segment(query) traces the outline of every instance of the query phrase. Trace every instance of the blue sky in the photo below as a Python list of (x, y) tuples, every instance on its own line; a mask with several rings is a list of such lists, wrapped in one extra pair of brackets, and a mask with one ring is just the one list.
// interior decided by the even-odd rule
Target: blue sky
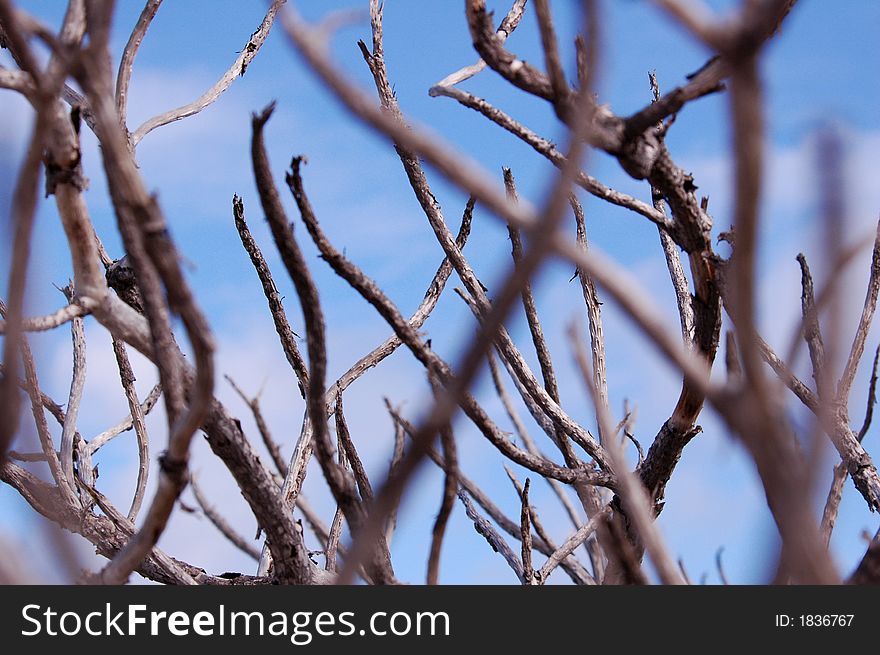
[[(264, 386), (263, 406), (286, 455), (298, 433), (303, 408), (274, 332), (254, 273), (236, 235), (231, 216), (231, 194), (242, 195), (252, 229), (273, 269), (295, 330), (302, 326), (299, 308), (263, 221), (249, 167), (250, 113), (277, 99), (278, 107), (266, 133), (278, 184), (292, 155), (306, 153), (305, 183), (328, 237), (379, 282), (406, 313), (417, 306), (442, 256), (390, 146), (351, 119), (303, 67), (277, 25), (257, 58), (220, 101), (197, 116), (152, 132), (136, 151), (147, 185), (156, 191), (186, 261), (189, 277), (219, 342), (218, 366), (252, 394)], [(815, 130), (822, 125), (835, 124), (847, 148), (848, 243), (869, 234), (880, 210), (876, 151), (880, 148), (880, 64), (875, 41), (880, 22), (880, 5), (870, 0), (846, 0), (836, 3), (801, 0), (761, 68), (767, 95), (767, 168), (763, 218), (761, 321), (768, 340), (784, 352), (799, 305), (799, 273), (793, 256), (803, 250), (822, 271), (816, 232)], [(741, 449), (708, 410), (700, 420), (705, 432), (689, 446), (669, 487), (660, 525), (673, 553), (682, 557), (692, 577), (716, 581), (714, 554), (722, 546), (728, 577), (737, 582), (762, 582), (773, 563), (775, 536), (759, 483)], [(449, 99), (428, 97), (427, 88), (450, 72), (475, 60), (460, 2), (386, 2), (386, 60), (402, 109), (500, 176), (501, 166), (512, 166), (521, 195), (539, 204), (554, 170), (526, 146)], [(199, 96), (226, 69), (262, 18), (263, 2), (216, 1), (163, 4), (139, 53), (131, 86), (129, 126)], [(617, 113), (628, 114), (650, 101), (647, 72), (655, 68), (662, 89), (671, 89), (705, 61), (708, 53), (644, 0), (604, 1), (599, 97)], [(678, 378), (610, 303), (604, 304), (612, 405), (619, 415), (625, 398), (638, 407), (636, 434), (646, 448), (678, 396)], [(381, 403), (385, 395), (414, 419), (427, 398), (420, 369), (402, 351), (354, 385), (345, 397), (353, 436), (377, 482), (387, 468), (393, 430)], [(709, 194), (718, 232), (730, 221), (730, 149), (725, 95), (716, 95), (694, 103), (681, 113), (667, 140), (675, 159), (694, 173), (701, 192)], [(630, 269), (677, 326), (672, 295), (654, 226), (635, 214), (585, 198), (590, 239)], [(331, 379), (386, 337), (390, 330), (360, 298), (342, 284), (304, 243), (322, 295), (328, 326)], [(588, 426), (593, 415), (570, 361), (564, 329), (584, 312), (569, 264), (547, 265), (534, 285), (563, 388), (563, 407)], [(439, 502), (440, 476), (426, 468), (406, 497), (393, 549), (396, 572), (403, 580), (422, 581), (431, 525)], [(440, 571), (442, 582), (515, 582), (514, 577), (456, 507)], [(65, 283), (71, 271), (52, 202), (41, 203), (27, 309), (35, 315), (58, 307), (62, 298), (50, 285)], [(104, 330), (87, 320), (90, 353), (87, 395), (80, 428), (84, 435), (96, 434), (126, 413)], [(212, 570), (252, 570), (252, 565), (213, 533), (208, 522), (178, 511), (160, 545), (170, 553)], [(511, 515), (518, 515), (516, 498), (497, 454), (463, 420), (456, 424), (463, 468)], [(518, 92), (487, 71), (465, 85), (548, 138), (565, 138), (547, 104)], [(506, 231), (495, 217), (478, 209), (466, 252), (491, 291), (510, 260)], [(4, 208), (32, 118), (27, 106), (9, 91), (2, 91), (0, 190)], [(231, 480), (203, 443), (194, 444), (193, 467), (220, 507), (245, 534), (253, 534), (253, 521)], [(470, 314), (451, 291), (455, 277), (426, 328), (436, 350), (453, 362), (475, 328)], [(864, 547), (859, 532), (876, 530), (878, 522), (849, 484), (832, 548), (843, 572), (853, 567)], [(85, 172), (93, 182), (86, 199), (99, 232), (113, 256), (121, 254), (94, 138), (84, 137)], [(63, 403), (69, 382), (69, 335), (61, 332), (33, 337), (45, 390)], [(133, 483), (135, 450), (128, 434), (101, 453), (99, 486), (126, 508)], [(343, 28), (334, 39), (332, 54), (349, 76), (371, 91), (370, 77), (355, 44), (370, 35), (367, 20)], [(0, 533), (17, 544), (39, 539), (27, 510), (9, 489), (0, 487)], [(596, 152), (589, 159), (589, 172), (611, 185), (649, 201), (648, 187), (627, 178), (609, 158)], [(867, 275), (863, 256), (846, 279), (845, 335), (855, 325)], [(570, 528), (544, 485), (534, 484), (533, 499), (556, 540), (563, 541)], [(508, 44), (522, 59), (541, 62), (532, 9)], [(429, 170), (431, 183), (450, 223), (457, 223), (466, 198)], [(119, 1), (112, 47), (119, 56), (142, 3)], [(556, 0), (564, 54), (579, 20), (575, 2)], [(332, 512), (318, 469), (312, 469), (304, 491), (329, 522)], [(366, 6), (366, 2), (297, 2), (298, 10), (314, 21), (337, 8)], [(32, 1), (21, 5), (56, 26), (64, 3)], [(217, 391), (257, 439), (246, 409), (222, 380)], [(861, 369), (852, 404), (854, 421), (859, 423), (868, 371)], [(503, 413), (483, 379), (478, 394), (504, 427)], [(509, 327), (529, 357), (525, 322), (515, 315)], [(138, 361), (138, 388), (145, 394), (154, 379), (150, 366)], [(159, 413), (150, 420), (155, 454), (166, 436)], [(709, 2), (721, 12), (738, 3)], [(876, 436), (869, 432), (865, 446), (876, 449)], [(792, 402), (792, 415), (803, 423), (801, 410)], [(488, 3), (500, 13), (507, 10), (500, 1)]]

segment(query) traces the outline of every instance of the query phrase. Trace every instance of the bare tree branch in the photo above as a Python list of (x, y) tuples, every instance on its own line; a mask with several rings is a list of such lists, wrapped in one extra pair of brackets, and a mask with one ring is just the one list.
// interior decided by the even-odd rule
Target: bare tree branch
[[(496, 31), (496, 37), (503, 42), (509, 37), (516, 28), (524, 15), (527, 0), (514, 0), (513, 4)], [(439, 87), (451, 87), (472, 77), (485, 69), (486, 63), (481, 59), (474, 64), (463, 68), (449, 75), (435, 85)]]
[(497, 532), (486, 519), (479, 514), (467, 495), (459, 489), (458, 496), (464, 506), (467, 516), (474, 524), (475, 530), (484, 537), (494, 551), (500, 554), (508, 564), (522, 584), (526, 584), (522, 564), (506, 542)]
[(230, 526), (229, 524), (210, 503), (198, 485), (195, 477), (191, 476), (190, 481), (190, 487), (199, 506), (205, 515), (218, 530), (234, 545), (240, 550), (248, 555), (253, 559), (258, 560), (260, 556), (259, 550), (251, 543), (247, 541)]
[(877, 232), (873, 250), (869, 281), (863, 308), (858, 325), (842, 375), (837, 387), (837, 398), (845, 402), (849, 395), (855, 377), (858, 364), (863, 354), (868, 332), (876, 309), (878, 294), (880, 290), (880, 221), (878, 221)]
[(145, 5), (130, 35), (120, 60), (116, 81), (115, 89), (116, 107), (118, 115), (125, 121), (127, 115), (128, 89), (133, 70), (133, 66), (136, 55), (146, 33), (163, 0), (147, 0)]
[(230, 376), (224, 375), (227, 381), (232, 387), (243, 401), (247, 404), (251, 411), (259, 432), (279, 475), (284, 476), (287, 470), (287, 465), (282, 456), (278, 445), (273, 438), (262, 412), (259, 401), (260, 393), (250, 399), (234, 381)]
[(455, 439), (451, 426), (448, 426), (441, 431), (441, 444), (443, 449), (444, 467), (445, 472), (443, 494), (440, 508), (433, 527), (430, 551), (428, 562), (426, 583), (430, 585), (438, 585), (441, 549), (448, 522), (454, 507), (455, 498), (459, 484), (459, 476), (457, 450)]
[(256, 242), (253, 238), (245, 220), (243, 202), (236, 194), (233, 198), (233, 213), (236, 227), (245, 250), (248, 254), (260, 280), (279, 339), (288, 362), (296, 376), (299, 384), (300, 392), (305, 399), (309, 383), (309, 376), (307, 367), (296, 342), (296, 333), (291, 329), (279, 294), (267, 264)]
[(269, 34), (277, 13), (286, 0), (274, 0), (261, 24), (248, 40), (231, 66), (216, 83), (201, 96), (189, 104), (173, 109), (147, 120), (131, 134), (131, 140), (132, 146), (137, 146), (146, 135), (155, 129), (169, 123), (183, 119), (198, 113), (217, 100), (231, 85), (237, 77), (243, 76), (248, 66), (256, 56)]

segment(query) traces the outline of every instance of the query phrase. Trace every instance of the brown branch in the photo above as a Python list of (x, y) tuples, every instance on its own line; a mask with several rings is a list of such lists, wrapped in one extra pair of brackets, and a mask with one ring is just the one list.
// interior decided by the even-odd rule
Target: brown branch
[[(338, 564), (337, 559), (339, 544), (344, 518), (344, 512), (338, 505), (333, 516), (328, 534), (327, 543), (325, 550), (325, 570), (336, 573)], [(339, 462), (340, 466), (345, 466), (345, 456), (344, 452), (341, 448), (339, 451)]]
[[(149, 439), (145, 422), (145, 417), (159, 396), (160, 387), (153, 387), (156, 393), (152, 404), (149, 404), (150, 396), (145, 401), (143, 408), (139, 402), (134, 384), (135, 378), (126, 349), (124, 342), (114, 337), (112, 337), (112, 346), (117, 363), (121, 382), (130, 411), (130, 425), (134, 430), (137, 443), (139, 464), (135, 491), (133, 497), (127, 517), (129, 521), (134, 522), (140, 510), (146, 491), (149, 469)], [(90, 454), (94, 451), (90, 442), (87, 448)]]
[[(43, 96), (37, 106), (37, 114), (30, 140), (13, 190), (10, 217), (13, 233), (8, 273), (7, 301), (8, 308), (4, 307), (3, 365), (7, 373), (0, 382), (0, 465), (4, 461), (19, 426), (20, 415), (19, 397), (15, 382), (18, 370), (18, 354), (22, 344), (24, 298), (38, 194), (37, 190), (44, 143), (49, 138), (50, 120), (49, 113), (52, 100), (50, 91), (34, 63), (29, 61), (29, 71), (34, 78)], [(8, 38), (20, 39), (18, 24), (12, 7), (5, 1), (0, 6), (0, 21), (3, 25)], [(18, 48), (18, 52), (30, 52), (25, 48)]]
[(455, 498), (459, 484), (459, 476), (457, 450), (451, 426), (447, 426), (441, 433), (441, 444), (443, 449), (444, 467), (445, 474), (442, 501), (432, 531), (432, 537), (427, 568), (426, 585), (438, 585), (441, 549), (448, 522), (455, 504)]
[[(682, 333), (682, 341), (688, 346), (693, 345), (696, 331), (694, 312), (689, 286), (681, 261), (678, 248), (667, 230), (658, 225), (658, 232), (676, 298)], [(661, 101), (660, 90), (655, 71), (649, 71), (649, 79), (652, 91), (652, 107)], [(651, 189), (654, 209), (666, 216), (666, 204), (661, 193), (656, 188)], [(661, 131), (665, 129), (658, 120), (656, 130)]]
[[(403, 427), (398, 421), (394, 419), (395, 414), (392, 410), (391, 404), (388, 398), (384, 398), (386, 408), (391, 416), (394, 427), (394, 444), (391, 458), (388, 470), (387, 478), (390, 479), (396, 476), (403, 460), (405, 452), (405, 435)], [(386, 540), (390, 545), (396, 528), (399, 505), (392, 508), (386, 520), (385, 533)], [(436, 389), (438, 385), (436, 381), (431, 379), (432, 388)]]
[(513, 85), (529, 93), (553, 102), (555, 98), (553, 85), (546, 75), (529, 64), (521, 60), (504, 48), (502, 43), (495, 36), (490, 14), (486, 11), (485, 0), (466, 0), (466, 12), (474, 48), (486, 63)]
[(535, 580), (535, 572), (532, 565), (531, 511), (529, 503), (529, 495), (530, 479), (527, 477), (522, 491), (521, 500), (521, 558), (523, 570), (523, 583), (529, 585), (534, 584)]
[(867, 397), (865, 414), (862, 425), (859, 431), (857, 438), (860, 443), (863, 441), (872, 423), (874, 410), (877, 400), (876, 391), (878, 379), (878, 359), (880, 359), (880, 346), (877, 347), (873, 360), (872, 369)]
[[(604, 334), (601, 313), (601, 304), (593, 278), (579, 267), (577, 273), (583, 295), (588, 321), (590, 335), (591, 355), (593, 371), (593, 382), (599, 394), (600, 399), (603, 404), (608, 405), (607, 372)], [(589, 248), (587, 236), (585, 215), (582, 206), (573, 193), (569, 199), (570, 204), (574, 214), (576, 225), (576, 239), (578, 247), (586, 254)]]
[[(75, 319), (88, 315), (91, 311), (73, 302), (48, 315), (37, 317), (25, 318), (21, 320), (20, 329), (25, 332), (39, 332), (51, 330)], [(0, 335), (5, 334), (7, 329), (5, 320), (0, 321)]]
[[(543, 540), (547, 547), (551, 553), (557, 551), (557, 546), (544, 527), (534, 506), (530, 506), (529, 511), (529, 521), (538, 539), (532, 539), (531, 534), (528, 539), (531, 539), (530, 546), (540, 551), (542, 550), (534, 544), (539, 540)], [(522, 504), (524, 493), (523, 486), (509, 467), (505, 465), (505, 472), (513, 485)], [(583, 581), (572, 578), (578, 584), (595, 584), (595, 579), (587, 577)], [(533, 580), (538, 581), (537, 572), (534, 572)], [(520, 541), (522, 542), (524, 535), (520, 529)]]
[(258, 245), (252, 236), (245, 220), (243, 202), (239, 196), (233, 195), (233, 213), (235, 224), (243, 246), (250, 258), (253, 266), (260, 280), (279, 339), (286, 358), (297, 378), (301, 395), (305, 398), (306, 390), (309, 385), (309, 374), (304, 360), (296, 343), (296, 334), (290, 327), (282, 301), (267, 264)]
[(601, 523), (607, 520), (611, 512), (610, 508), (606, 507), (603, 511), (595, 515), (569, 538), (562, 546), (552, 552), (540, 570), (536, 573), (536, 577), (544, 584), (547, 580), (554, 569), (562, 563), (563, 565), (568, 556), (595, 533)]
[(805, 257), (802, 253), (798, 253), (797, 260), (801, 268), (803, 336), (808, 348), (812, 366), (812, 373), (820, 401), (829, 399), (829, 391), (826, 387), (828, 383), (825, 372), (826, 355), (817, 313), (811, 273)]
[[(62, 471), (71, 489), (76, 489), (76, 481), (74, 469), (74, 440), (76, 432), (76, 425), (83, 394), (86, 374), (86, 343), (83, 322), (82, 318), (76, 318), (71, 321), (72, 355), (73, 353), (71, 382), (60, 441), (60, 459)], [(62, 290), (69, 302), (73, 295), (73, 289), (69, 286)], [(87, 461), (83, 468), (88, 480), (91, 476), (91, 467)]]
[(786, 420), (769, 402), (770, 391), (764, 377), (755, 325), (755, 263), (763, 164), (763, 94), (757, 71), (757, 50), (760, 44), (751, 42), (746, 23), (735, 42), (737, 49), (728, 51), (734, 62), (731, 73), (731, 103), (734, 136), (736, 201), (734, 215), (736, 243), (731, 260), (731, 295), (730, 312), (735, 326), (742, 362), (746, 392), (739, 405), (728, 408), (727, 420), (735, 426), (754, 459), (783, 542), (782, 563), (799, 580), (830, 583), (838, 577), (823, 545), (808, 503), (802, 492), (806, 472), (793, 448)]
[[(78, 506), (79, 501), (73, 489), (66, 479), (43, 411), (44, 406), (50, 409), (58, 421), (63, 427), (66, 417), (64, 411), (40, 390), (34, 358), (26, 337), (22, 335), (20, 350), (25, 377), (23, 381), (17, 381), (10, 373), (9, 369), (4, 365), (0, 368), (4, 381), (11, 380), (14, 385), (22, 387), (27, 393), (30, 400), (32, 413), (42, 452), (42, 459), (47, 462), (53, 478), (64, 501), (73, 506)], [(7, 317), (7, 311), (5, 303), (0, 299), (0, 316)]]
[[(573, 92), (567, 81), (560, 58), (556, 33), (548, 0), (535, 0), (535, 6), (547, 74), (554, 96), (553, 101), (554, 105), (565, 107), (572, 101)], [(590, 70), (589, 65), (586, 70)]]
[[(156, 360), (149, 327), (145, 319), (113, 294), (108, 293), (103, 273), (98, 266), (100, 250), (82, 193), (85, 183), (80, 164), (81, 159), (77, 135), (64, 106), (59, 102), (53, 104), (53, 126), (55, 138), (47, 144), (47, 158), (53, 168), (52, 180), (56, 204), (71, 254), (78, 299), (114, 336), (124, 339), (147, 357)], [(275, 560), (275, 579), (288, 582), (306, 582), (312, 580), (314, 568), (309, 561), (291, 517), (283, 509), (277, 498), (274, 483), (244, 437), (236, 420), (217, 401), (213, 401), (203, 426), (211, 448), (223, 461), (235, 479), (259, 524), (266, 531)], [(23, 40), (14, 35), (9, 44), (17, 61), (27, 70), (34, 70), (26, 64), (35, 62)], [(87, 81), (103, 82), (97, 97), (104, 99), (112, 97), (109, 70), (103, 69), (100, 75), (87, 75)], [(194, 390), (197, 375), (175, 350), (176, 361), (184, 368), (184, 387)], [(62, 32), (72, 43), (83, 35), (84, 20), (79, 27), (66, 21)], [(118, 127), (118, 121), (112, 117), (104, 123)], [(166, 249), (166, 254), (177, 262), (173, 249)], [(113, 108), (105, 106), (103, 113), (113, 115)], [(96, 51), (100, 50), (99, 38), (93, 42)], [(119, 149), (127, 153), (127, 146), (123, 142)], [(107, 155), (107, 144), (101, 151)], [(110, 188), (115, 189), (118, 185), (111, 183)]]
[(251, 411), (259, 432), (279, 475), (285, 476), (287, 469), (287, 465), (282, 456), (278, 445), (273, 438), (262, 412), (259, 401), (260, 393), (251, 398), (246, 395), (230, 376), (224, 375), (225, 378), (239, 396), (248, 406)]
[[(102, 509), (107, 508), (107, 517), (98, 516), (90, 512), (84, 513), (76, 507), (67, 504), (59, 494), (58, 488), (47, 484), (21, 468), (8, 462), (0, 467), (0, 479), (16, 490), (36, 512), (71, 532), (83, 536), (96, 547), (98, 554), (109, 558), (123, 546), (134, 529), (124, 516), (114, 509), (100, 493), (93, 489), (89, 490)], [(139, 567), (138, 572), (150, 579), (167, 584), (193, 584), (196, 574), (208, 578), (202, 570), (171, 558), (155, 548), (150, 555)]]
[(10, 70), (0, 65), (0, 88), (3, 88), (19, 92), (32, 103), (36, 102), (35, 93), (36, 89), (32, 79), (28, 73), (18, 70)]
[[(558, 387), (550, 353), (544, 336), (530, 281), (527, 280), (522, 286), (520, 295), (544, 382), (544, 386), (551, 398), (558, 404), (560, 400)], [(524, 256), (523, 246), (520, 232), (518, 228), (508, 225), (508, 232), (511, 243), (513, 261), (515, 265), (520, 265)], [(503, 172), (505, 186), (509, 197), (512, 202), (518, 202), (515, 181), (511, 169), (504, 167)]]
[(762, 338), (758, 337), (758, 346), (761, 356), (774, 371), (780, 380), (800, 399), (803, 404), (815, 413), (819, 411), (819, 400), (814, 393), (804, 382), (799, 379)]

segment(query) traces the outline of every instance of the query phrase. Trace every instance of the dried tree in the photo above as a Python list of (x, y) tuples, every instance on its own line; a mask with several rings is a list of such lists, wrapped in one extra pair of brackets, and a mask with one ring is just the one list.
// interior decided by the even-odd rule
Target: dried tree
[[(880, 541), (873, 539), (855, 573), (838, 572), (827, 550), (844, 486), (849, 478), (871, 510), (880, 509), (880, 477), (862, 442), (871, 420), (878, 367), (874, 357), (867, 417), (858, 431), (850, 418), (850, 395), (863, 357), (880, 287), (880, 229), (875, 244), (864, 308), (848, 352), (837, 366), (828, 322), (820, 319), (839, 292), (832, 279), (817, 296), (807, 261), (802, 257), (802, 337), (808, 349), (814, 385), (798, 378), (790, 365), (761, 338), (755, 323), (756, 261), (763, 167), (764, 97), (758, 72), (767, 41), (776, 35), (796, 0), (748, 0), (726, 21), (679, 0), (653, 2), (715, 54), (694, 76), (663, 94), (652, 74), (653, 101), (629, 116), (616, 115), (593, 91), (605, 32), (598, 0), (581, 2), (583, 23), (576, 41), (576, 81), (567, 76), (549, 0), (533, 0), (543, 55), (541, 66), (521, 60), (506, 44), (529, 6), (516, 0), (497, 27), (483, 0), (465, 0), (462, 29), (468, 29), (478, 62), (444, 77), (428, 93), (456, 101), (530, 146), (558, 169), (540, 207), (519, 198), (511, 169), (498, 179), (406, 117), (396, 97), (385, 61), (382, 1), (369, 0), (371, 39), (357, 43), (376, 88), (371, 92), (352, 83), (330, 57), (328, 44), (338, 17), (314, 27), (276, 0), (226, 73), (198, 99), (128, 129), (128, 90), (137, 53), (162, 0), (148, 0), (113, 73), (109, 41), (113, 2), (71, 0), (57, 34), (7, 0), (0, 0), (0, 42), (18, 66), (0, 69), (0, 86), (22, 95), (34, 107), (34, 130), (18, 175), (9, 219), (13, 235), (3, 313), (3, 366), (0, 381), (0, 476), (40, 514), (91, 542), (108, 563), (85, 580), (121, 584), (135, 571), (153, 581), (177, 584), (264, 584), (395, 583), (393, 536), (397, 509), (420, 464), (429, 460), (443, 471), (444, 482), (426, 566), (428, 583), (437, 583), (446, 524), (458, 501), (477, 530), (524, 584), (544, 584), (558, 566), (577, 584), (645, 583), (652, 578), (642, 564), (647, 554), (657, 581), (682, 585), (689, 580), (664, 543), (655, 521), (683, 451), (701, 431), (698, 419), (709, 403), (752, 456), (781, 538), (777, 580), (803, 583), (880, 582)], [(191, 116), (217, 100), (258, 54), (275, 23), (331, 95), (395, 149), (410, 186), (444, 256), (417, 310), (407, 318), (387, 292), (327, 237), (308, 194), (300, 157), (293, 158), (285, 180), (306, 232), (294, 232), (264, 144), (271, 137), (273, 104), (253, 114), (251, 160), (259, 196), (278, 254), (299, 298), (305, 330), (305, 353), (295, 336), (265, 256), (248, 228), (243, 200), (232, 198), (232, 217), (265, 296), (280, 343), (307, 407), (291, 458), (285, 461), (255, 398), (234, 386), (252, 413), (269, 457), (267, 465), (231, 411), (215, 397), (214, 338), (180, 264), (182, 252), (137, 165), (137, 145), (156, 128)], [(631, 469), (620, 440), (633, 439), (630, 414), (617, 423), (611, 413), (600, 297), (619, 306), (654, 348), (682, 372), (679, 400)], [(733, 137), (735, 204), (730, 258), (714, 251), (713, 217), (692, 176), (677, 163), (665, 140), (681, 108), (717, 92), (726, 94)], [(432, 407), (415, 419), (387, 401), (395, 432), (395, 457), (384, 480), (369, 476), (343, 411), (345, 391), (402, 346), (421, 365), (432, 392)], [(574, 187), (654, 223), (676, 298), (680, 326), (672, 326), (626, 270), (587, 241), (587, 222)], [(531, 280), (552, 257), (572, 262), (582, 291), (589, 338), (571, 329), (571, 352), (595, 411), (595, 423), (581, 424), (565, 408)], [(383, 319), (394, 333), (335, 380), (327, 378), (328, 329), (313, 268), (327, 265)], [(22, 315), (40, 167), (67, 239), (74, 282), (64, 291), (69, 302), (54, 314), (33, 318)], [(205, 516), (236, 546), (259, 561), (254, 575), (216, 576), (164, 553), (155, 546), (188, 482)], [(130, 417), (87, 442), (76, 426), (86, 362), (83, 321), (94, 321), (110, 334)], [(263, 551), (236, 532), (188, 473), (189, 444), (198, 429), (232, 475), (259, 526)], [(509, 517), (467, 476), (468, 462), (458, 454), (453, 423), (459, 410), (500, 455), (528, 475), (524, 483), (508, 468), (521, 511)], [(568, 134), (564, 150), (458, 84), (476, 75), (491, 75), (548, 103)], [(81, 128), (95, 132), (125, 257), (108, 256), (90, 219), (78, 143)], [(126, 515), (99, 490), (91, 459), (104, 443), (133, 427), (138, 444), (137, 488)], [(69, 399), (63, 408), (41, 390), (27, 333), (70, 325), (75, 355)], [(506, 225), (513, 249), (509, 272), (495, 290), (483, 285), (465, 251), (475, 207), (493, 214)], [(453, 275), (478, 329), (458, 362), (445, 361), (422, 330)], [(651, 204), (610, 187), (583, 170), (590, 150), (604, 151), (651, 193)], [(840, 456), (820, 526), (810, 499), (814, 454), (827, 437)], [(559, 545), (545, 528), (531, 493), (542, 477), (572, 522), (572, 533)], [(305, 501), (301, 490), (313, 455), (337, 507), (328, 527)], [(840, 165), (833, 138), (825, 146), (824, 222), (840, 220)], [(430, 185), (440, 175), (470, 197), (455, 235)], [(146, 398), (138, 399), (128, 354), (132, 347), (155, 363), (160, 382)], [(791, 423), (780, 394), (787, 388), (815, 417), (812, 443)], [(506, 415), (494, 418), (471, 387), (488, 370)], [(29, 400), (40, 452), (17, 452), (24, 396)], [(167, 443), (147, 431), (145, 419), (161, 395), (167, 415)], [(519, 304), (527, 317), (530, 341), (517, 344), (505, 323)], [(327, 559), (313, 560), (295, 516), (302, 513)], [(153, 499), (145, 499), (149, 457), (159, 451), (160, 477)], [(711, 376), (724, 330), (726, 374)], [(302, 239), (310, 238), (324, 262), (306, 261)], [(520, 414), (524, 408), (546, 439), (534, 437)], [(47, 63), (35, 56), (35, 41), (50, 48)], [(191, 364), (177, 343), (184, 335), (193, 355)], [(829, 256), (842, 264), (850, 256), (840, 248)], [(54, 437), (45, 411), (61, 426)], [(502, 426), (506, 420), (516, 429), (513, 440)]]

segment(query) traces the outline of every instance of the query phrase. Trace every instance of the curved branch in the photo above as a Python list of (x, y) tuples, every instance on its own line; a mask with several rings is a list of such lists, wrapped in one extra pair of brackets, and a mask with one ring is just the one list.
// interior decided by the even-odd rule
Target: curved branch
[(195, 115), (217, 100), (221, 94), (227, 90), (238, 76), (243, 76), (248, 66), (256, 56), (268, 36), (275, 19), (276, 14), (285, 0), (274, 0), (258, 29), (251, 36), (232, 65), (216, 83), (201, 96), (189, 104), (171, 110), (147, 120), (132, 133), (131, 138), (132, 146), (136, 146), (148, 133), (161, 126)]

